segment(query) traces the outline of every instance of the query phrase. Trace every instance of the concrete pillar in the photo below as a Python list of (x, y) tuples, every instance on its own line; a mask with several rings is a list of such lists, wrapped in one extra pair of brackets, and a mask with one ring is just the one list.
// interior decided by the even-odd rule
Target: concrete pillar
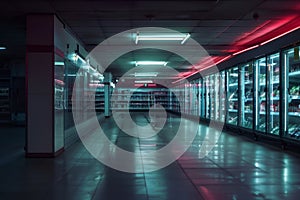
[(27, 17), (26, 57), (26, 84), (27, 106), (26, 110), (27, 114), (27, 120), (26, 155), (30, 157), (52, 157), (63, 151), (63, 124), (62, 124), (63, 111), (56, 110), (55, 101), (55, 67), (54, 63), (55, 63), (58, 51), (55, 46), (55, 26), (56, 20), (55, 16), (50, 14), (48, 15), (31, 15)]

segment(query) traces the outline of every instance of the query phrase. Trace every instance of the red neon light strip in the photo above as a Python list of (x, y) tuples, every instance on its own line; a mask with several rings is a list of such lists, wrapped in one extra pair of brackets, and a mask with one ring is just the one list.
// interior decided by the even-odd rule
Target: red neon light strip
[(260, 46), (258, 45), (254, 45), (254, 46), (244, 49), (240, 51), (236, 52), (232, 54), (234, 56), (242, 53), (250, 50), (256, 48)]
[(173, 82), (172, 83), (174, 84), (183, 80), (184, 79), (185, 79), (197, 73), (199, 73), (199, 72), (211, 67), (220, 63), (230, 58), (232, 55), (228, 55), (230, 56), (227, 56), (216, 62), (215, 63), (208, 66), (200, 69), (184, 77)]
[[(173, 82), (172, 83), (174, 84), (183, 80), (197, 73), (213, 66), (219, 64), (224, 61), (230, 58), (231, 57), (242, 53), (253, 49), (268, 43), (281, 37), (296, 30), (300, 28), (300, 26), (297, 27), (283, 33), (268, 40), (257, 45), (255, 45), (251, 47), (244, 49), (234, 53), (233, 54), (226, 57), (220, 60), (213, 64), (206, 67), (204, 67), (188, 75)], [(206, 64), (207, 60), (205, 63)]]
[(261, 43), (260, 45), (263, 45), (270, 42), (283, 36), (300, 28), (300, 26), (299, 26), (295, 28), (286, 32), (281, 34), (266, 41)]

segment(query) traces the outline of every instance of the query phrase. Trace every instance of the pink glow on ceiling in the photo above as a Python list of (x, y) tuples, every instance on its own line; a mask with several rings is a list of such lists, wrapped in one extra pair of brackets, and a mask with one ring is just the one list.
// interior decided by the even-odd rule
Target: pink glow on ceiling
[(258, 26), (248, 33), (244, 34), (238, 38), (236, 42), (231, 46), (231, 48), (223, 52), (231, 53), (235, 53), (239, 51), (241, 51), (250, 47), (258, 45), (264, 42), (283, 34), (300, 26), (300, 18), (299, 20), (300, 15), (293, 15), (289, 16), (286, 16), (279, 20), (273, 21), (268, 20)]
[(254, 34), (261, 29), (267, 25), (272, 21), (270, 20), (268, 20), (263, 23), (259, 25), (249, 32), (246, 32), (244, 33), (236, 39), (236, 45), (243, 45), (250, 40), (249, 39), (248, 37)]
[(173, 84), (185, 79), (191, 76), (204, 70), (212, 67), (215, 66), (220, 63), (230, 58), (232, 56), (230, 55), (226, 56), (209, 56), (204, 58), (200, 61), (198, 65), (194, 66), (193, 65), (193, 70), (186, 72), (179, 73), (178, 76), (179, 79), (171, 83), (173, 83)]
[[(225, 50), (226, 53), (230, 53), (230, 55), (222, 56), (218, 56), (206, 57), (201, 60), (197, 65), (193, 66), (191, 71), (179, 73), (178, 76), (179, 79), (173, 82), (173, 84), (178, 82), (204, 70), (208, 69), (225, 61), (234, 56), (258, 47), (285, 35), (300, 28), (300, 14), (293, 14), (295, 15), (282, 16), (282, 18), (277, 20), (268, 20), (264, 21), (257, 26), (252, 30), (239, 36), (236, 41), (231, 45), (230, 49)], [(292, 8), (300, 11), (300, 2), (296, 7)]]
[(266, 35), (279, 28), (283, 26), (296, 19), (297, 17), (297, 15), (293, 15), (291, 16), (287, 16), (282, 18), (282, 19), (274, 21), (269, 20), (264, 23), (263, 24), (256, 27), (255, 29), (245, 36), (237, 40), (237, 41), (235, 44), (235, 46), (239, 46), (246, 45), (259, 38)]

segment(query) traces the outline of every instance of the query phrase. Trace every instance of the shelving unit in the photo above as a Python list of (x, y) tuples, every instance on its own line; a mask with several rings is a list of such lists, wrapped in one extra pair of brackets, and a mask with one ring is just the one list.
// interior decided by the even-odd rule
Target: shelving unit
[(221, 122), (225, 122), (226, 114), (226, 80), (225, 71), (221, 71), (223, 72), (220, 72), (220, 79), (219, 83), (220, 87), (219, 93), (217, 95), (219, 96), (220, 100), (220, 106), (219, 110), (220, 120)]
[(268, 78), (267, 80), (268, 84), (267, 91), (267, 110), (266, 108), (267, 113), (269, 113), (267, 116), (267, 133), (270, 134), (279, 136), (280, 132), (280, 102), (280, 81), (279, 83), (280, 77), (280, 59), (279, 61), (280, 53), (276, 53), (271, 55), (267, 56), (267, 68), (268, 66), (267, 74)]
[(199, 92), (199, 103), (200, 111), (199, 115), (201, 118), (205, 118), (205, 112), (206, 108), (205, 101), (205, 89), (203, 79), (200, 79), (199, 82), (199, 88), (198, 86)]
[(287, 123), (285, 127), (285, 136), (290, 137), (290, 138), (299, 140), (300, 138), (300, 123), (299, 125), (300, 119), (300, 62), (299, 58), (300, 54), (299, 51), (299, 47), (294, 47), (296, 48), (288, 49), (284, 54), (284, 59), (285, 61), (284, 70), (286, 74), (285, 83), (287, 89), (288, 87), (288, 91), (286, 91), (286, 96), (285, 98), (287, 99), (285, 107), (286, 111), (286, 119)]
[(0, 72), (0, 123), (7, 123), (11, 122), (11, 86), (10, 71), (5, 69), (1, 69)]
[(241, 84), (240, 85), (240, 92), (241, 90), (240, 97), (241, 101), (240, 102), (240, 109), (241, 113), (240, 117), (239, 124), (241, 127), (253, 129), (253, 105), (254, 107), (253, 97), (254, 93), (252, 92), (254, 91), (253, 84), (254, 81), (253, 66), (252, 62), (249, 63), (244, 64), (246, 65), (241, 66), (240, 77)]
[(54, 101), (54, 106), (56, 110), (63, 110), (65, 107), (65, 100), (64, 95), (65, 91), (64, 88), (65, 84), (62, 80), (56, 79), (55, 79), (54, 96), (55, 100)]
[(211, 104), (210, 89), (210, 85), (209, 76), (205, 76), (207, 77), (204, 77), (204, 88), (205, 104), (205, 117), (206, 119), (210, 119), (211, 115)]
[(266, 59), (264, 56), (263, 58), (257, 59), (254, 63), (255, 67), (254, 68), (255, 75), (254, 73), (255, 80), (254, 78), (254, 100), (255, 120), (254, 127), (255, 125), (255, 130), (258, 131), (262, 133), (266, 133), (267, 127), (266, 107), (267, 95), (267, 82), (266, 78), (267, 72)]
[(238, 114), (239, 104), (238, 97), (239, 89), (238, 91), (239, 73), (239, 68), (237, 67), (235, 67), (228, 70), (227, 71), (227, 115), (227, 121), (225, 121), (229, 124), (236, 125), (238, 124)]
[(170, 109), (170, 104), (171, 100), (173, 101), (172, 105), (177, 109), (179, 105), (178, 106), (178, 102), (176, 102), (176, 98), (170, 93), (168, 89), (162, 88), (145, 88), (141, 89), (137, 88), (116, 88), (113, 93), (111, 99), (111, 109), (115, 111), (129, 110), (134, 111), (146, 111), (150, 109), (151, 107), (155, 109), (158, 103), (166, 109)]
[(210, 96), (210, 119), (213, 120), (219, 120), (217, 119), (217, 115), (218, 99), (217, 101), (218, 96), (216, 94), (216, 89), (215, 85), (218, 81), (217, 76), (214, 75), (216, 74), (211, 74), (213, 75), (209, 75), (209, 83), (208, 87)]
[(95, 109), (97, 112), (102, 111), (104, 111), (104, 106), (105, 102), (104, 104), (105, 98), (104, 89), (104, 85), (100, 85), (96, 88), (95, 97)]

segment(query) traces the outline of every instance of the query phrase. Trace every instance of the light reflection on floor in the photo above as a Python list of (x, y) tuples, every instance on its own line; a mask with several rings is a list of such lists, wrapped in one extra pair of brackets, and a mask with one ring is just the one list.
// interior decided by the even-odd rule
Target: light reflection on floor
[[(199, 153), (206, 134), (210, 134), (212, 130), (203, 125), (199, 125), (199, 131), (193, 143), (186, 153), (176, 162), (163, 169), (149, 173), (128, 174), (105, 167), (89, 154), (80, 142), (67, 149), (65, 153), (54, 159), (24, 159), (22, 147), (24, 132), (24, 128), (1, 128), (0, 145), (2, 146), (0, 168), (0, 199), (92, 199), (155, 200), (168, 199), (172, 200), (217, 199), (299, 199), (300, 189), (300, 157), (283, 151), (257, 144), (253, 141), (233, 134), (222, 133), (216, 145), (205, 158), (199, 160)], [(177, 120), (175, 115), (168, 119), (164, 131), (150, 139), (140, 141), (126, 136), (113, 124), (111, 119), (105, 119), (102, 124), (109, 133), (110, 139), (122, 148), (133, 151), (138, 149), (144, 152), (161, 148), (169, 142), (174, 136)], [(155, 165), (154, 161), (148, 160), (145, 165)], [(143, 120), (145, 115), (138, 115), (134, 116)]]

